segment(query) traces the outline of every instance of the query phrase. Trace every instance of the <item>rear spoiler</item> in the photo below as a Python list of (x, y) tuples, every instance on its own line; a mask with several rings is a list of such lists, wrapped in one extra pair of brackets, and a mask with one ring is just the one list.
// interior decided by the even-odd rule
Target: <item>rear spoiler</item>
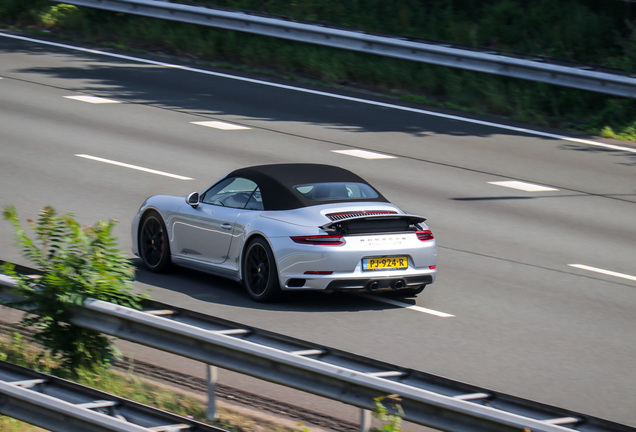
[(374, 222), (379, 222), (383, 221), (399, 223), (400, 221), (409, 225), (416, 225), (425, 221), (427, 219), (421, 216), (410, 214), (380, 214), (376, 215), (370, 215), (354, 216), (349, 218), (333, 221), (318, 227), (326, 231), (341, 231), (351, 224), (358, 225), (364, 223), (365, 221)]

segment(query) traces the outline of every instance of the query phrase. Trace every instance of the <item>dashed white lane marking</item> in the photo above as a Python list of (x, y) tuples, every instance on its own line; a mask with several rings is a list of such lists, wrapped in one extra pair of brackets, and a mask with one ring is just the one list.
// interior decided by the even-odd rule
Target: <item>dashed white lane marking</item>
[(589, 271), (607, 275), (625, 279), (633, 281), (636, 281), (636, 276), (625, 274), (607, 270), (580, 264), (568, 264), (569, 266)]
[(104, 98), (94, 96), (80, 95), (78, 96), (65, 96), (65, 98), (94, 104), (108, 104), (119, 103), (121, 102), (115, 100)]
[(394, 300), (369, 294), (360, 294), (360, 295), (370, 299), (400, 307), (436, 316), (445, 318), (454, 317), (455, 315), (450, 314), (418, 306), (412, 305)]
[(496, 181), (494, 182), (487, 182), (490, 184), (530, 192), (556, 191), (559, 190), (554, 188), (523, 182), (517, 181)]
[(191, 122), (192, 124), (224, 130), (242, 130), (249, 129), (251, 128), (240, 125), (234, 124), (218, 121), (201, 121), (197, 122)]
[(0, 32), (0, 37), (10, 38), (83, 52), (131, 61), (187, 71), (236, 80), (289, 90), (367, 104), (386, 108), (393, 109), (475, 124), (537, 136), (541, 136), (581, 144), (628, 152), (636, 153), (635, 148), (603, 143), (545, 132), (464, 117), (398, 105), (330, 93), (298, 87), (216, 72), (141, 58), (74, 46), (55, 42), (46, 41)]
[(123, 167), (136, 170), (169, 177), (181, 180), (193, 180), (193, 178), (178, 175), (156, 170), (138, 166), (116, 161), (102, 158), (94, 156), (83, 154), (75, 154), (75, 156), (87, 159), (105, 163)]
[(363, 150), (331, 150), (332, 152), (360, 158), (367, 159), (392, 159), (397, 157), (389, 155)]

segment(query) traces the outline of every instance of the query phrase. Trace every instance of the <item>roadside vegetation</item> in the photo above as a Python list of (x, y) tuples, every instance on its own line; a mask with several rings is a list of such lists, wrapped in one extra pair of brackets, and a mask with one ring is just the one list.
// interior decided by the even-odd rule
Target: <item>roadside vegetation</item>
[[(11, 263), (2, 264), (1, 272), (15, 278), (22, 300), (6, 301), (5, 305), (27, 311), (11, 335), (0, 333), (0, 359), (67, 379), (126, 398), (201, 421), (205, 422), (205, 403), (195, 396), (147, 381), (134, 372), (134, 366), (126, 373), (118, 372), (111, 367), (122, 356), (113, 344), (113, 338), (101, 333), (74, 325), (70, 319), (69, 309), (81, 305), (89, 298), (101, 300), (138, 309), (145, 295), (134, 293), (132, 289), (134, 270), (126, 256), (118, 248), (116, 240), (112, 235), (115, 220), (100, 221), (92, 226), (80, 225), (72, 214), (60, 214), (51, 207), (44, 207), (35, 220), (29, 220), (26, 227), (22, 225), (14, 206), (5, 206), (3, 210), (4, 219), (14, 226), (16, 240), (23, 255), (30, 259), (38, 272), (38, 276), (20, 274)], [(285, 432), (292, 430), (274, 425), (259, 425), (252, 419), (224, 410), (219, 419), (209, 423), (230, 431)], [(0, 431), (22, 432), (42, 430), (14, 419), (0, 416)]]
[[(22, 225), (14, 206), (5, 206), (3, 210), (4, 219), (14, 226), (16, 240), (22, 253), (34, 264), (38, 276), (20, 274), (11, 263), (2, 264), (1, 272), (15, 278), (22, 299), (4, 304), (27, 311), (11, 336), (0, 333), (0, 359), (67, 379), (129, 399), (205, 422), (205, 404), (200, 398), (151, 383), (134, 373), (134, 367), (127, 373), (120, 373), (111, 368), (121, 355), (113, 344), (113, 338), (101, 333), (74, 325), (70, 319), (69, 309), (81, 305), (89, 298), (101, 300), (138, 309), (145, 295), (134, 293), (132, 289), (134, 270), (126, 256), (119, 249), (111, 231), (117, 222), (113, 220), (100, 221), (92, 226), (81, 225), (71, 213), (61, 214), (51, 207), (44, 207), (35, 220), (29, 220), (26, 227)], [(230, 431), (285, 432), (290, 430), (273, 424), (254, 428), (255, 420), (226, 411), (219, 419), (209, 423)], [(15, 432), (41, 430), (12, 418), (0, 416), (0, 431)]]
[(90, 298), (138, 309), (143, 296), (132, 291), (134, 268), (118, 246), (112, 230), (116, 223), (114, 220), (101, 221), (92, 226), (83, 226), (69, 213), (60, 215), (51, 207), (43, 207), (36, 220), (28, 220), (28, 228), (23, 227), (14, 206), (4, 206), (3, 216), (15, 229), (15, 237), (23, 255), (31, 261), (39, 273), (37, 277), (21, 274), (9, 262), (2, 265), (2, 272), (15, 278), (22, 298), (6, 305), (28, 311), (20, 323), (21, 327), (32, 329), (34, 340), (50, 350), (52, 356), (58, 360), (58, 369), (74, 377), (81, 372), (100, 373), (109, 367), (119, 354), (109, 337), (96, 331), (77, 326), (71, 323), (69, 309), (81, 305)]
[[(294, 428), (282, 426), (274, 421), (266, 422), (259, 418), (253, 418), (241, 412), (222, 407), (218, 408), (218, 418), (211, 420), (206, 418), (206, 402), (202, 397), (190, 392), (176, 390), (146, 379), (135, 371), (134, 363), (125, 373), (109, 368), (98, 374), (82, 369), (71, 374), (61, 366), (59, 356), (52, 355), (50, 350), (45, 349), (26, 336), (24, 331), (20, 331), (20, 327), (16, 326), (12, 334), (0, 332), (0, 360), (9, 362), (45, 373), (51, 374), (134, 401), (233, 432), (311, 432), (311, 429), (300, 423)], [(401, 428), (403, 412), (400, 405), (400, 398), (395, 394), (375, 399), (373, 416), (381, 422), (382, 426), (373, 432), (400, 432)], [(0, 415), (0, 431), (9, 432), (39, 432), (45, 430), (16, 419)]]
[[(52, 3), (45, 0), (0, 0), (0, 25), (114, 48), (173, 55), (217, 67), (231, 68), (288, 79), (325, 85), (365, 89), (393, 96), (408, 102), (497, 116), (541, 126), (559, 127), (611, 138), (636, 141), (636, 100), (611, 96), (520, 80), (512, 79), (280, 40), (242, 33)], [(494, 50), (507, 55), (541, 56), (617, 69), (629, 74), (636, 72), (636, 3), (619, 0), (567, 0), (556, 2), (549, 0), (443, 0), (432, 2), (409, 0), (390, 2), (379, 0), (344, 2), (317, 0), (201, 0), (197, 2), (180, 0), (175, 2), (246, 10), (275, 17), (313, 23), (325, 23), (359, 29), (375, 34), (389, 34), (461, 44), (469, 48)]]
[[(44, 207), (35, 220), (28, 220), (28, 225), (24, 228), (14, 206), (4, 206), (3, 217), (14, 227), (16, 240), (23, 255), (33, 263), (38, 275), (26, 275), (19, 272), (12, 263), (0, 265), (0, 272), (13, 277), (17, 283), (19, 300), (3, 300), (4, 305), (25, 311), (22, 320), (14, 326), (12, 335), (0, 331), (0, 360), (9, 362), (74, 381), (78, 383), (234, 432), (275, 432), (310, 431), (300, 423), (297, 428), (291, 429), (272, 422), (265, 422), (228, 410), (220, 409), (218, 419), (206, 420), (206, 404), (200, 397), (146, 380), (134, 372), (134, 364), (126, 374), (111, 368), (121, 355), (108, 335), (72, 324), (70, 309), (83, 305), (87, 299), (95, 299), (139, 309), (145, 294), (135, 293), (132, 288), (134, 270), (126, 256), (119, 249), (111, 231), (117, 222), (110, 220), (101, 221), (91, 226), (81, 225), (71, 213), (59, 214), (53, 207)], [(388, 396), (391, 405), (384, 406), (384, 397), (375, 400), (376, 416), (384, 424), (382, 431), (400, 431), (401, 419), (397, 396)], [(43, 430), (11, 418), (0, 415), (0, 431), (27, 432)]]
[[(136, 374), (133, 367), (126, 373), (116, 371), (112, 369), (107, 369), (98, 374), (83, 369), (77, 371), (71, 376), (62, 369), (59, 358), (50, 352), (24, 339), (18, 331), (10, 335), (0, 333), (0, 359), (32, 369), (70, 379), (81, 384), (113, 394), (224, 429), (233, 432), (291, 432), (303, 430), (301, 426), (297, 429), (290, 429), (274, 424), (269, 424), (226, 409), (219, 409), (219, 418), (213, 421), (206, 419), (205, 401), (192, 393), (182, 392), (151, 382)], [(0, 431), (13, 432), (34, 432), (45, 430), (12, 418), (0, 416)]]

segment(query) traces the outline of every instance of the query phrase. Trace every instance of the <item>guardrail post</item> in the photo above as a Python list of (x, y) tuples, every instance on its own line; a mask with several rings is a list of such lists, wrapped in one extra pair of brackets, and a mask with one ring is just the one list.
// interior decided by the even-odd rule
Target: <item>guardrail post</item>
[(371, 429), (372, 412), (368, 410), (364, 409), (361, 409), (360, 426), (360, 432), (369, 432)]
[(218, 378), (218, 367), (210, 365), (206, 365), (207, 371), (207, 387), (208, 403), (206, 413), (206, 418), (213, 420), (218, 417), (218, 413), (216, 401), (216, 386)]

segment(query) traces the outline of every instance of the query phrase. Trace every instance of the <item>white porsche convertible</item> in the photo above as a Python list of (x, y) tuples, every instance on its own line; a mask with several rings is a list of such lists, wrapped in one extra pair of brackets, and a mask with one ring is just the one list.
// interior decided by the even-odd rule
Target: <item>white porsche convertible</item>
[(188, 267), (241, 282), (251, 297), (258, 301), (271, 301), (292, 290), (344, 290), (389, 291), (406, 296), (416, 295), (435, 279), (437, 251), (435, 240), (423, 217), (406, 213), (391, 203), (369, 184), (354, 173), (335, 166), (316, 164), (275, 164), (243, 168), (231, 172), (201, 193), (194, 192), (185, 197), (161, 195), (151, 196), (141, 206), (132, 223), (133, 251), (152, 272), (166, 271), (171, 264)]

